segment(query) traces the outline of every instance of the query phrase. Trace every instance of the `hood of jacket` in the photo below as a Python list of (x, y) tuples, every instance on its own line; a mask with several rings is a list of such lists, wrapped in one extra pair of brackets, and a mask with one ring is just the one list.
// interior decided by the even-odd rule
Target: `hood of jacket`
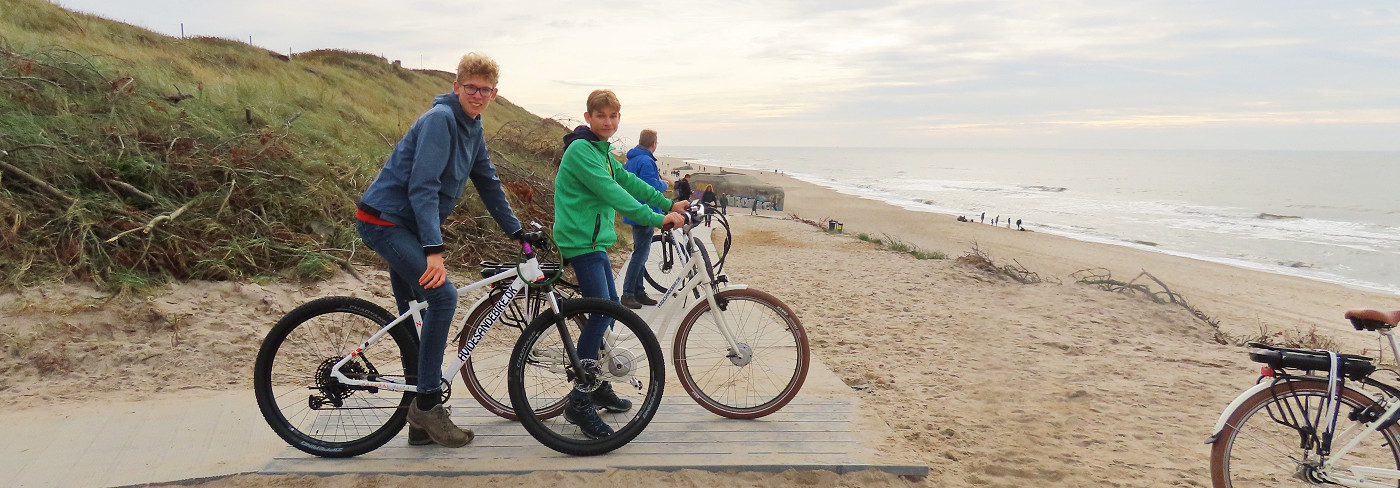
[(566, 150), (572, 142), (582, 139), (592, 142), (598, 142), (602, 140), (586, 125), (578, 125), (572, 133), (566, 134), (563, 138), (563, 145)]
[(435, 97), (433, 101), (433, 105), (444, 105), (450, 108), (458, 125), (465, 129), (478, 129), (481, 125), (481, 117), (471, 117), (464, 111), (456, 94), (452, 93), (446, 93)]

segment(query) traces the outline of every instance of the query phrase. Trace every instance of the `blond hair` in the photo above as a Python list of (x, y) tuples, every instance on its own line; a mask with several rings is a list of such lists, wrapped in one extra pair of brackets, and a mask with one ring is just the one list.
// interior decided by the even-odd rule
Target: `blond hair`
[(459, 62), (457, 68), (457, 82), (464, 82), (471, 77), (480, 77), (486, 79), (494, 85), (499, 82), (499, 67), (497, 63), (489, 57), (475, 52), (471, 52), (463, 56)]
[(621, 107), (620, 102), (614, 92), (606, 89), (600, 89), (592, 91), (587, 99), (586, 107), (587, 111), (591, 113), (605, 108), (609, 108), (620, 111)]
[(650, 129), (645, 129), (641, 131), (639, 138), (639, 146), (646, 148), (649, 148), (656, 144), (657, 140), (657, 131)]

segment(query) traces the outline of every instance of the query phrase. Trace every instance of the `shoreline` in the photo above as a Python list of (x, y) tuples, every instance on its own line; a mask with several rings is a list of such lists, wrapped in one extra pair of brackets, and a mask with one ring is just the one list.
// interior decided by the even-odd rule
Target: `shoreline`
[[(1214, 263), (1250, 271), (1293, 277), (1322, 283), (1338, 285), (1363, 292), (1394, 296), (1400, 304), (1400, 285), (1391, 285), (1371, 282), (1328, 273), (1324, 276), (1289, 271), (1300, 267), (1278, 263), (1272, 264), (1241, 259), (1206, 255), (1157, 247), (1156, 243), (1122, 237), (1095, 235), (1042, 227), (1034, 228), (1028, 221), (1026, 231), (1041, 232), (1082, 242), (1117, 246), (1145, 252), (1158, 253), (1182, 258)], [(839, 194), (868, 201), (882, 203), (911, 212), (932, 214), (954, 219), (962, 215), (955, 209), (936, 206), (920, 200), (903, 200), (896, 198), (884, 198), (874, 192), (862, 192), (862, 188), (815, 175), (800, 173), (788, 173), (774, 174), (772, 170), (735, 168), (713, 165), (707, 167), (764, 178), (768, 176), (777, 176), (786, 180), (814, 185)], [(692, 158), (680, 157), (664, 157), (677, 165), (691, 164)], [(974, 212), (968, 222), (979, 223), (972, 220), (978, 216)], [(776, 181), (764, 180), (768, 183), (783, 186)], [(1303, 263), (1303, 269), (1312, 267)]]
[[(1128, 281), (1145, 271), (1161, 280), (1211, 318), (1221, 321), (1222, 329), (1233, 334), (1258, 334), (1262, 329), (1273, 332), (1317, 328), (1330, 331), (1340, 339), (1347, 339), (1352, 327), (1342, 318), (1346, 310), (1359, 308), (1400, 309), (1400, 295), (1191, 257), (1120, 245), (1083, 240), (1048, 232), (1022, 231), (973, 222), (958, 222), (957, 216), (922, 210), (912, 210), (892, 203), (844, 193), (828, 187), (770, 171), (723, 168), (727, 171), (749, 175), (785, 190), (785, 211), (768, 214), (795, 215), (808, 220), (836, 220), (843, 223), (845, 234), (886, 235), (925, 250), (939, 250), (951, 259), (977, 248), (999, 262), (1017, 262), (1032, 271), (1069, 282), (1076, 271), (1099, 268), (1108, 269), (1115, 280)], [(684, 159), (666, 157), (659, 159), (665, 171), (687, 164)], [(1365, 346), (1348, 340), (1347, 344), (1357, 349)], [(705, 165), (707, 170), (716, 171), (721, 166)]]

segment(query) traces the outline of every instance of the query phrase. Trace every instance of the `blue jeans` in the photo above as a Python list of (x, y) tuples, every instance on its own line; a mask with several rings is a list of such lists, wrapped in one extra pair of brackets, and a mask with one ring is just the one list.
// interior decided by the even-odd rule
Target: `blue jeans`
[[(615, 282), (608, 256), (603, 250), (568, 258), (576, 273), (582, 297), (600, 298), (619, 303), (619, 298), (615, 290)], [(595, 315), (586, 322), (578, 340), (577, 351), (581, 359), (598, 359), (603, 340), (604, 332), (613, 324), (610, 317)]]
[(655, 227), (640, 226), (632, 225), (633, 233), (634, 251), (624, 275), (624, 283), (622, 295), (635, 297), (645, 295), (645, 285), (644, 281), (645, 265), (648, 258), (653, 236), (655, 232)]
[(383, 226), (357, 221), (357, 230), (365, 245), (381, 256), (388, 264), (394, 297), (400, 314), (408, 310), (408, 301), (417, 299), (428, 303), (429, 308), (422, 311), (423, 317), (417, 373), (417, 385), (420, 392), (441, 391), (443, 357), (450, 326), (458, 300), (457, 290), (449, 279), (437, 288), (427, 289), (417, 282), (426, 270), (426, 255), (416, 233), (402, 226)]

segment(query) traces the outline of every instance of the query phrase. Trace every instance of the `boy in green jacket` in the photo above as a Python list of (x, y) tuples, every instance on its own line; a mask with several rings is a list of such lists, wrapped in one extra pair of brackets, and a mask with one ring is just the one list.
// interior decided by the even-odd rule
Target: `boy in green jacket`
[[(606, 250), (617, 238), (614, 228), (616, 211), (643, 225), (668, 228), (684, 224), (682, 213), (687, 207), (687, 202), (672, 202), (649, 184), (629, 172), (612, 157), (608, 140), (617, 130), (620, 122), (620, 102), (611, 90), (595, 90), (588, 96), (585, 120), (589, 126), (580, 126), (564, 138), (565, 149), (555, 182), (555, 221), (553, 227), (554, 238), (561, 254), (575, 270), (582, 296), (619, 301), (612, 269)], [(586, 435), (595, 438), (611, 435), (614, 431), (598, 415), (594, 407), (620, 413), (631, 408), (631, 401), (619, 398), (609, 383), (605, 382), (591, 393), (574, 389), (564, 415), (566, 420), (580, 427)], [(605, 331), (611, 325), (605, 316), (587, 321), (577, 341), (579, 359), (597, 360)], [(661, 208), (670, 208), (673, 212), (664, 216), (651, 210), (647, 204)]]

